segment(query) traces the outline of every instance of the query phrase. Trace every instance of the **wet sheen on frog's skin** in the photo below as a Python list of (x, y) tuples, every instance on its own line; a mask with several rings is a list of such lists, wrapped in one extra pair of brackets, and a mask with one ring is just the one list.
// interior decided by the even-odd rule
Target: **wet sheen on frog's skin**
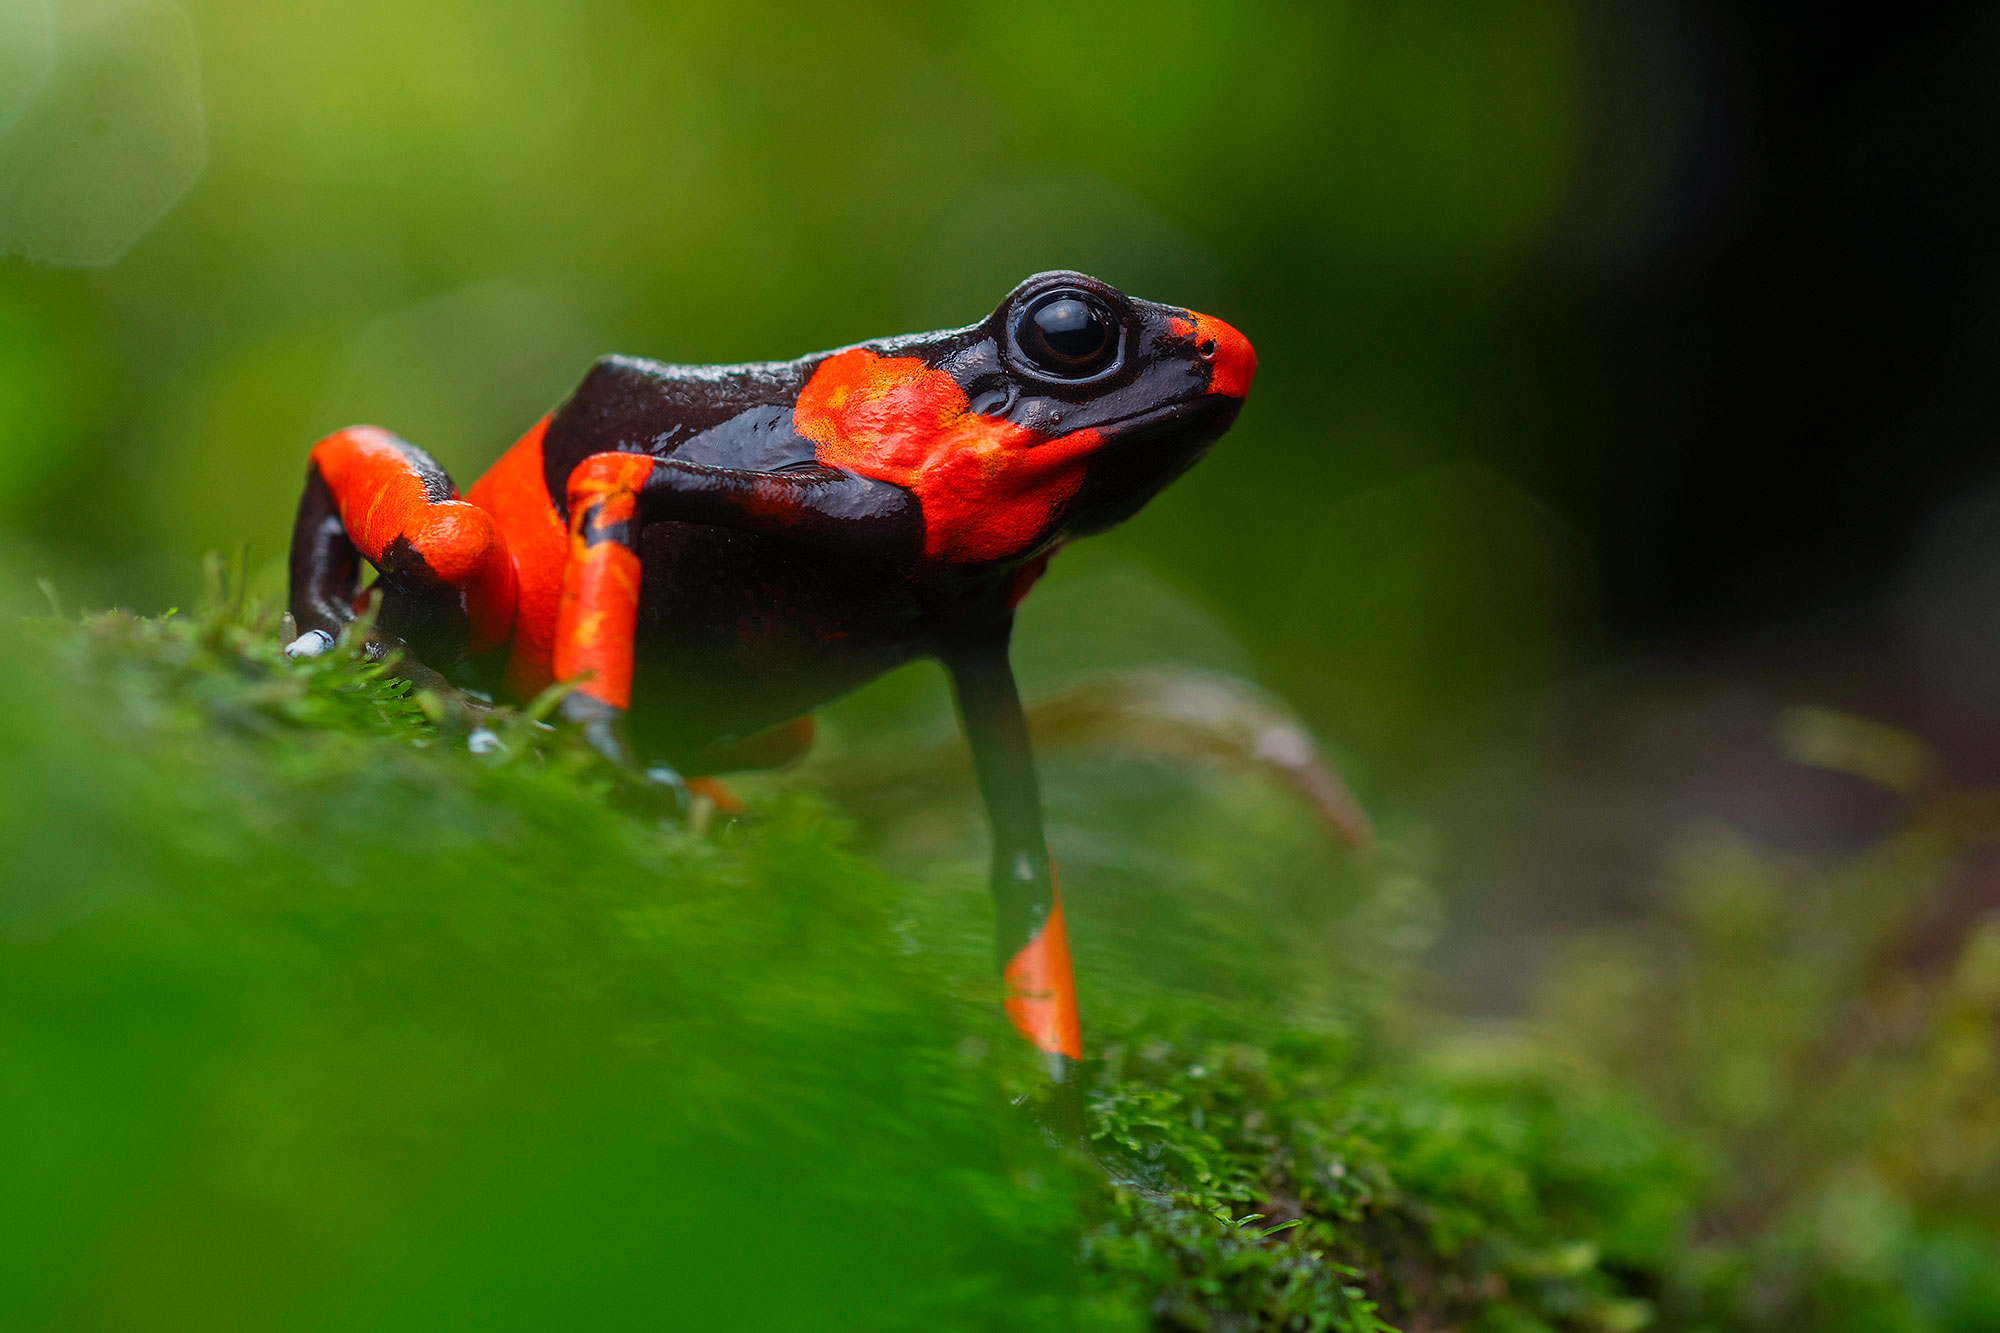
[(290, 552), (295, 655), (325, 650), (356, 611), (362, 559), (377, 567), (383, 592), (373, 648), (404, 653), (398, 669), (437, 689), (458, 685), (527, 698), (555, 681), (577, 682), (562, 710), (615, 763), (697, 775), (784, 764), (810, 745), (813, 709), (916, 657), (937, 658), (951, 675), (993, 831), (999, 954), (1012, 1022), (1044, 1053), (1073, 1113), (1074, 1064), (1082, 1050), (1059, 896), (1044, 841), (1040, 795), (1007, 651), (1015, 607), (1062, 544), (1118, 524), (1198, 460), (1235, 420), (1255, 373), (1251, 344), (1227, 323), (1188, 310), (1138, 300), (1079, 272), (1047, 272), (1022, 282), (987, 319), (962, 329), (881, 339), (785, 362), (689, 367), (616, 356), (599, 359), (565, 403), (529, 429), (464, 495), (421, 449), (373, 426), (343, 429), (313, 446)]

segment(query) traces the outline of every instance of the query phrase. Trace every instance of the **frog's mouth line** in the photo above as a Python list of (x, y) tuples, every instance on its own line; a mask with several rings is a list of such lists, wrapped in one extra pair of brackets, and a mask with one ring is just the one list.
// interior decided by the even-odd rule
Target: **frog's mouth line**
[(1198, 396), (1178, 400), (1100, 425), (1096, 427), (1106, 446), (1121, 445), (1141, 437), (1186, 433), (1219, 435), (1227, 430), (1242, 406), (1242, 399), (1206, 392)]

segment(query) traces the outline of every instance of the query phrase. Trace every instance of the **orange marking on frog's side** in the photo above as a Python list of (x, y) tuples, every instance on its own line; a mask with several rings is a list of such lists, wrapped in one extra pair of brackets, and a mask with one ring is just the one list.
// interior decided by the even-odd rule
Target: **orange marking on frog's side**
[(544, 478), (543, 439), (549, 420), (546, 416), (522, 436), (467, 492), (465, 499), (489, 514), (503, 537), (514, 568), (517, 591), (512, 648), (506, 674), (505, 687), (518, 698), (531, 698), (555, 679), (552, 660), (568, 537)]
[(1100, 435), (1090, 429), (1050, 439), (1015, 423), (971, 411), (964, 390), (945, 372), (928, 367), (918, 358), (887, 357), (856, 347), (823, 360), (801, 392), (794, 409), (794, 429), (814, 444), (818, 462), (906, 488), (917, 498), (924, 518), (926, 556), (960, 563), (1000, 559), (1025, 551), (1043, 534), (1081, 482), (1081, 461), (1100, 445)]

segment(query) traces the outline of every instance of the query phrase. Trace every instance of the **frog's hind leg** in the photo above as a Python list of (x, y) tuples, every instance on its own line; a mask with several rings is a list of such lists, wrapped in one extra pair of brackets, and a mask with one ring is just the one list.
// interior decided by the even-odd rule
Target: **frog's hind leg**
[(743, 739), (710, 747), (695, 758), (692, 768), (697, 775), (686, 779), (690, 795), (708, 800), (718, 814), (734, 817), (746, 813), (747, 805), (727, 784), (713, 774), (782, 768), (798, 762), (810, 751), (816, 734), (816, 722), (812, 716), (804, 716)]
[(784, 768), (803, 760), (815, 741), (817, 727), (815, 717), (806, 715), (741, 739), (711, 745), (691, 758), (690, 771), (699, 775)]
[(331, 434), (313, 447), (292, 540), (290, 608), (300, 635), (289, 648), (296, 655), (310, 655), (329, 647), (342, 626), (354, 618), (362, 557), (377, 568), (385, 594), (377, 628), (385, 647), (406, 643), (423, 662), (448, 671), (507, 638), (514, 615), (515, 575), (504, 541), (486, 512), (461, 500), (450, 478), (426, 453), (389, 433), (372, 427), (354, 427)]

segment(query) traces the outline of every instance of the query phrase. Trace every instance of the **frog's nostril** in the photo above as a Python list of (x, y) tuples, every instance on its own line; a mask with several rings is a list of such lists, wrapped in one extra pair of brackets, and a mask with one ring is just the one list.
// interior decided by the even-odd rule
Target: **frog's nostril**
[(1195, 313), (1191, 320), (1193, 326), (1189, 331), (1195, 340), (1195, 352), (1207, 368), (1208, 392), (1241, 399), (1246, 395), (1255, 374), (1256, 358), (1250, 342), (1237, 330), (1219, 319)]

